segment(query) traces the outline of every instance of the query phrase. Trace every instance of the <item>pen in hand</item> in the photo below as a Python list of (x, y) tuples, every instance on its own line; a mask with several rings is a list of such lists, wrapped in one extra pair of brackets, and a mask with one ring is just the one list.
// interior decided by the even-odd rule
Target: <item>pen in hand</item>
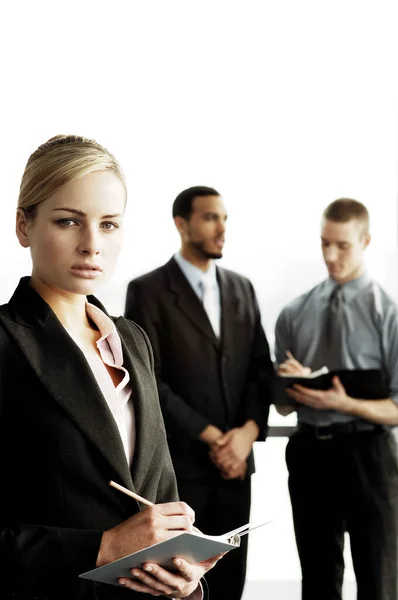
[[(153, 506), (154, 504), (148, 500), (142, 497), (117, 483), (113, 481), (109, 481), (109, 485), (114, 488), (144, 504), (148, 506)], [(233, 534), (239, 534), (242, 530), (247, 529), (247, 531), (241, 533), (241, 535), (245, 535), (249, 530), (249, 523), (241, 527), (221, 536), (212, 536), (216, 538), (218, 537), (222, 539), (229, 537)], [(193, 526), (192, 530), (196, 533), (203, 535), (203, 534), (200, 530)]]
[(282, 375), (286, 375), (309, 376), (311, 373), (311, 368), (303, 366), (293, 355), (288, 349), (285, 354), (289, 359), (280, 365), (279, 364), (278, 374)]
[[(110, 486), (127, 495), (141, 503), (146, 505), (149, 506), (154, 506), (154, 503), (153, 503), (132, 491), (111, 480), (109, 483)], [(197, 527), (193, 526), (192, 525), (192, 530), (197, 533), (202, 534), (202, 533)]]
[(148, 506), (154, 506), (154, 503), (153, 503), (132, 491), (111, 480), (109, 483), (110, 486), (129, 496), (133, 498), (139, 502)]
[(301, 363), (298, 362), (289, 349), (288, 351), (287, 349), (286, 354), (288, 358), (290, 362), (291, 361), (294, 365), (302, 367)]

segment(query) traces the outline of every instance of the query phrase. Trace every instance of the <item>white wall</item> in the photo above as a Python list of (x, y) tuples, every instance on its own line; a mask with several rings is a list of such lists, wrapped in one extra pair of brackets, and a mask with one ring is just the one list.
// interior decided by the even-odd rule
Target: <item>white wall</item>
[(231, 216), (224, 264), (251, 276), (260, 296), (268, 334), (281, 305), (324, 275), (318, 248), (319, 215), (327, 203), (344, 194), (364, 201), (372, 213), (374, 242), (369, 252), (374, 272), (396, 294), (394, 255), (396, 244), (396, 55), (394, 2), (345, 0), (331, 3), (315, 1), (205, 2), (172, 1), (61, 2), (12, 2), (2, 10), (1, 54), (3, 58), (1, 110), (2, 226), (0, 265), (4, 275), (0, 300), (6, 300), (18, 277), (29, 269), (26, 253), (17, 247), (12, 230), (19, 181), (26, 159), (39, 143), (58, 132), (74, 132), (94, 137), (115, 152), (127, 174), (130, 196), (127, 218), (127, 240), (117, 276), (103, 293), (112, 311), (123, 311), (125, 284), (130, 278), (166, 260), (179, 244), (170, 216), (171, 202), (183, 187), (198, 184), (214, 185), (224, 195)]
[[(0, 54), (2, 58), (0, 129), (0, 160), (2, 181), (0, 255), (1, 282), (0, 301), (7, 301), (20, 276), (29, 272), (29, 257), (14, 239), (13, 222), (20, 178), (29, 153), (55, 133), (75, 133), (94, 137), (117, 155), (128, 177), (129, 191), (126, 244), (115, 279), (99, 294), (113, 313), (123, 312), (126, 284), (131, 278), (166, 261), (179, 245), (170, 216), (172, 200), (184, 187), (200, 184), (214, 186), (224, 195), (230, 218), (224, 264), (251, 277), (259, 295), (266, 330), (271, 339), (275, 319), (283, 304), (325, 276), (319, 249), (319, 218), (324, 207), (338, 196), (350, 196), (365, 202), (372, 215), (373, 243), (368, 252), (370, 269), (392, 294), (397, 295), (397, 170), (396, 87), (397, 57), (395, 1), (336, 0), (332, 3), (319, 0), (286, 1), (182, 0), (137, 0), (45, 2), (15, 1), (1, 6)], [(294, 549), (286, 570), (296, 573)]]

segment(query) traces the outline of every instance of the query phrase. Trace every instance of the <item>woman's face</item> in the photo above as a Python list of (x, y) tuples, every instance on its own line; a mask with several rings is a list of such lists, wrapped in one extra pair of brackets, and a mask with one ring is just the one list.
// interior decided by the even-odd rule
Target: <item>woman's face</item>
[(25, 247), (30, 247), (33, 265), (32, 279), (53, 289), (71, 293), (87, 295), (93, 293), (112, 276), (123, 242), (123, 216), (126, 196), (124, 186), (115, 174), (109, 171), (95, 171), (67, 184), (51, 197), (38, 205), (34, 219), (26, 221), (25, 216), (18, 211), (17, 222), (17, 233), (20, 243)]

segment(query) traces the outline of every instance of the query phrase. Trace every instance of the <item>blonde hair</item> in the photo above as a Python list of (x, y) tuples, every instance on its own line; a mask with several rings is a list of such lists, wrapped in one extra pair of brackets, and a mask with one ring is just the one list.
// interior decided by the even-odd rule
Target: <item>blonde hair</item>
[(96, 170), (108, 170), (114, 173), (122, 182), (126, 190), (125, 178), (122, 169), (113, 155), (96, 141), (83, 137), (71, 135), (56, 135), (40, 146), (29, 158), (22, 177), (18, 202), (18, 209), (22, 209), (24, 213), (32, 218), (35, 216), (36, 207), (54, 194), (62, 187), (70, 182)]

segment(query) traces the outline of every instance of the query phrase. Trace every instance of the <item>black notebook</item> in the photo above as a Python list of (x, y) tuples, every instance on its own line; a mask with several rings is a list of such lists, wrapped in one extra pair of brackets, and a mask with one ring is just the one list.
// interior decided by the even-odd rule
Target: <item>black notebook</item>
[(296, 404), (293, 399), (289, 397), (285, 390), (289, 387), (296, 383), (308, 388), (315, 389), (326, 390), (332, 387), (332, 380), (334, 376), (338, 376), (348, 395), (354, 398), (374, 400), (375, 399), (384, 399), (389, 397), (389, 390), (385, 380), (380, 370), (376, 369), (366, 370), (344, 370), (328, 371), (325, 367), (307, 377), (293, 376), (276, 376), (274, 380), (273, 401), (274, 405), (292, 405)]

